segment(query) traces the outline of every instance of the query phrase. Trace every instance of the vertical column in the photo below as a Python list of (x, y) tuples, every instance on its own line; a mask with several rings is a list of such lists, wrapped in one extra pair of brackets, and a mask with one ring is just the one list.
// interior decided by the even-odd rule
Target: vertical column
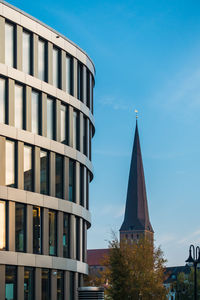
[(54, 152), (50, 152), (50, 196), (56, 197), (55, 196), (55, 154)]
[(31, 91), (32, 93), (31, 87), (27, 86), (25, 86), (25, 128), (27, 131), (31, 131), (32, 130), (31, 125), (31, 118), (32, 120), (31, 113)]
[(6, 149), (5, 144), (6, 140), (5, 137), (1, 136), (0, 137), (0, 158), (1, 156), (0, 163), (0, 171), (1, 169), (0, 176), (0, 185), (5, 185), (5, 181), (6, 165)]
[(14, 105), (14, 80), (13, 80), (9, 78), (8, 81), (8, 123), (10, 126), (14, 126), (15, 125), (14, 114), (14, 108), (15, 110)]
[(83, 220), (81, 217), (79, 220), (79, 253), (80, 261), (83, 261), (83, 233), (82, 235), (83, 229)]
[(69, 106), (69, 146), (72, 147), (73, 147), (73, 107), (71, 106)]
[(43, 211), (43, 233), (42, 244), (43, 254), (45, 255), (49, 255), (49, 222), (48, 209), (44, 208)]
[(65, 91), (66, 91), (66, 54), (64, 50), (61, 50), (61, 89)]
[(82, 154), (84, 150), (83, 139), (83, 134), (84, 134), (83, 130), (84, 126), (84, 122), (83, 113), (80, 112), (80, 151)]
[(58, 238), (57, 249), (58, 257), (63, 257), (63, 212), (59, 211), (58, 214), (58, 219), (57, 224), (58, 228), (57, 232), (58, 230)]
[(42, 136), (46, 137), (47, 135), (47, 95), (43, 93), (42, 93), (41, 97), (41, 101), (42, 115), (41, 125), (42, 129), (41, 128), (42, 132)]
[(76, 58), (73, 58), (73, 94), (76, 99), (78, 95), (77, 90), (77, 82), (78, 78), (77, 77), (77, 73), (78, 63)]
[(41, 291), (42, 287), (41, 280), (41, 268), (35, 268), (35, 300), (41, 300)]
[(47, 76), (48, 74), (47, 79), (49, 84), (52, 84), (53, 82), (53, 65), (52, 61), (53, 55), (53, 44), (50, 42), (48, 42), (47, 50), (48, 58), (48, 65), (47, 69), (48, 71)]
[(65, 271), (64, 274), (64, 291), (65, 299), (67, 299), (71, 300), (70, 297), (70, 275), (69, 271)]
[(76, 203), (79, 204), (80, 204), (80, 164), (77, 160), (75, 165), (76, 167), (75, 174), (76, 178), (75, 182), (76, 182), (75, 186), (76, 192), (75, 190), (76, 198)]
[(9, 222), (8, 227), (8, 250), (11, 251), (15, 252), (15, 202), (9, 201), (8, 208), (9, 213), (8, 222)]
[(64, 199), (67, 200), (69, 199), (69, 159), (68, 157), (64, 157)]
[(31, 205), (27, 205), (27, 224), (26, 228), (27, 232), (26, 233), (27, 238), (26, 241), (26, 245), (27, 253), (33, 253), (33, 206)]
[(16, 48), (16, 63), (17, 63), (16, 65), (18, 70), (22, 71), (22, 56), (23, 58), (22, 49), (22, 27), (18, 25), (16, 25), (16, 39), (17, 43)]
[(23, 191), (24, 187), (24, 143), (19, 141), (17, 143), (17, 185), (18, 189), (22, 189)]
[(51, 300), (56, 300), (57, 298), (57, 277), (56, 273), (57, 275), (57, 270), (52, 269), (51, 272), (51, 285), (50, 283), (51, 289)]
[(34, 77), (38, 77), (38, 36), (35, 34), (33, 34), (33, 40), (32, 38), (33, 46), (33, 73), (32, 73)]
[(60, 111), (61, 101), (56, 99), (56, 141), (60, 142), (61, 140), (61, 119), (60, 121), (61, 115)]
[(24, 267), (22, 266), (18, 266), (17, 269), (17, 299), (24, 300)]
[(36, 193), (40, 193), (40, 148), (36, 146), (34, 150), (34, 171), (35, 169), (34, 174), (34, 190)]
[(83, 102), (86, 106), (87, 104), (87, 70), (85, 65), (83, 65)]
[(76, 273), (78, 272), (74, 273), (74, 300), (78, 300), (78, 273)]
[(71, 259), (75, 259), (76, 255), (76, 236), (75, 238), (76, 234), (76, 230), (75, 226), (76, 224), (76, 220), (74, 215), (71, 215), (70, 218), (70, 257)]
[(0, 300), (5, 300), (5, 265), (0, 265)]
[(0, 63), (3, 63), (4, 65), (5, 61), (5, 17), (4, 19), (1, 15), (0, 18), (0, 46), (1, 44), (0, 51)]

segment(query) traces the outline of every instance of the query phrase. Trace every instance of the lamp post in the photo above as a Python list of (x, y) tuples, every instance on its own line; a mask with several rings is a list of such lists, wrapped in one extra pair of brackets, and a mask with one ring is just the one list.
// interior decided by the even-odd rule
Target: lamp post
[(189, 256), (187, 260), (186, 259), (186, 264), (187, 262), (189, 266), (194, 266), (194, 300), (197, 300), (197, 266), (200, 262), (200, 249), (197, 245), (196, 249), (195, 249), (194, 245), (190, 245), (189, 252)]

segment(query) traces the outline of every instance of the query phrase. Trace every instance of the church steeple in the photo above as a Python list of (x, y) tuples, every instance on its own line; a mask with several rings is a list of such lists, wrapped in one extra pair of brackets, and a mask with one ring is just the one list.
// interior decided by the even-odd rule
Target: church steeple
[(153, 234), (154, 232), (150, 222), (148, 210), (148, 205), (147, 201), (145, 181), (140, 143), (138, 129), (137, 118), (136, 120), (136, 124), (134, 142), (131, 161), (127, 194), (125, 215), (123, 223), (120, 229), (120, 239), (137, 240), (141, 235), (148, 236), (153, 240)]

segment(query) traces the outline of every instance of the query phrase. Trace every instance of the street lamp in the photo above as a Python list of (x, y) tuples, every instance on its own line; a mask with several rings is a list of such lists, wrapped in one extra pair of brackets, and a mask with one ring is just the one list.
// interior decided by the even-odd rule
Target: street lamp
[(194, 266), (194, 300), (197, 300), (197, 266), (200, 262), (200, 249), (197, 245), (196, 249), (195, 249), (194, 245), (190, 245), (189, 252), (189, 256), (187, 260), (186, 259), (186, 264), (187, 262), (189, 266)]

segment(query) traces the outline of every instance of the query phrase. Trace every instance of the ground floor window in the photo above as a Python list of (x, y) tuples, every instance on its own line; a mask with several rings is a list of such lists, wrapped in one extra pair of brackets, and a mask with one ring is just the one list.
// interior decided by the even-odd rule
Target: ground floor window
[(6, 266), (5, 283), (5, 299), (8, 300), (17, 300), (17, 292), (16, 294), (17, 288), (17, 283), (16, 285), (17, 279), (17, 270), (15, 266)]

